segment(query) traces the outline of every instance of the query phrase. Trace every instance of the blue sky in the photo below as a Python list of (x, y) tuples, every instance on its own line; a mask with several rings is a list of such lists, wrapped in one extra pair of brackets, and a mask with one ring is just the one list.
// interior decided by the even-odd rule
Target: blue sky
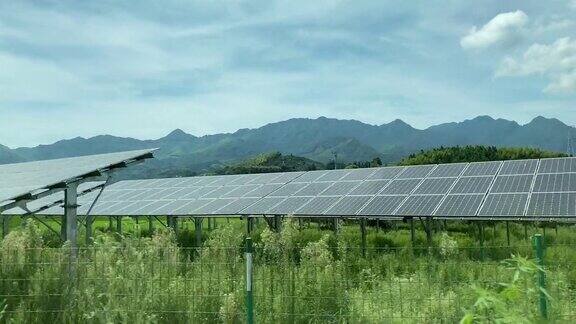
[(104, 134), (142, 138), (157, 138), (176, 128), (198, 135), (233, 131), (291, 118), (325, 116), (381, 124), (400, 118), (418, 128), (484, 115), (526, 122), (538, 115), (558, 118), (569, 124), (576, 123), (576, 1), (337, 1), (239, 1), (132, 0), (50, 1), (0, 0), (0, 143), (12, 147), (49, 143), (59, 139)]

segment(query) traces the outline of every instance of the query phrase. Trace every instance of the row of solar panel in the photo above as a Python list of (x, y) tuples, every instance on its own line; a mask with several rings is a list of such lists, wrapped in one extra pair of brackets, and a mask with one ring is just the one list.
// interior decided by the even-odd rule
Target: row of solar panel
[[(306, 216), (319, 215), (352, 216), (356, 215), (373, 216), (405, 216), (482, 217), (559, 217), (576, 215), (576, 193), (521, 193), (517, 194), (491, 194), (487, 196), (480, 194), (450, 195), (395, 195), (324, 197), (266, 197), (261, 199), (253, 198), (197, 199), (157, 200), (126, 202), (108, 202), (97, 204), (93, 211), (93, 215), (217, 215), (240, 214), (289, 214)], [(93, 197), (82, 198), (83, 203), (79, 210), (79, 214), (85, 214)], [(46, 214), (60, 214), (62, 209), (55, 208)]]
[[(116, 185), (116, 189), (141, 189), (180, 188), (204, 186), (225, 186), (271, 184), (318, 182), (349, 181), (376, 180), (403, 179), (472, 177), (503, 175), (534, 175), (538, 166), (538, 160), (519, 160), (517, 161), (503, 161), (447, 164), (400, 167), (393, 167), (347, 170), (327, 170), (304, 172), (215, 176), (145, 180), (124, 181)], [(549, 159), (541, 160), (538, 174), (576, 172), (576, 160), (571, 158), (563, 159)]]
[(477, 177), (448, 178), (406, 179), (327, 182), (272, 184), (258, 184), (212, 187), (214, 186), (181, 188), (143, 189), (121, 189), (125, 186), (118, 186), (114, 185), (107, 189), (100, 199), (104, 201), (127, 201), (144, 200), (218, 198), (258, 198), (266, 196), (276, 197), (299, 196), (361, 196), (365, 195), (446, 194), (484, 194), (488, 192), (493, 193), (526, 193), (531, 191), (536, 192), (576, 192), (576, 174), (569, 173), (565, 174), (543, 174), (537, 175), (532, 189), (534, 175), (500, 176), (494, 178), (489, 176)]
[[(266, 174), (260, 174), (124, 181), (108, 187), (94, 208), (94, 214), (133, 215), (154, 213), (159, 215), (224, 214), (254, 214), (277, 213), (327, 214), (339, 212), (348, 215), (360, 213), (412, 215), (429, 215), (441, 213), (447, 216), (472, 216), (477, 213), (484, 215), (515, 212), (517, 217), (524, 215), (524, 208), (505, 208), (525, 195), (524, 206), (529, 192), (576, 192), (576, 174), (571, 173), (557, 174), (550, 173), (533, 175), (537, 168), (545, 167), (546, 171), (571, 169), (576, 159), (565, 159), (533, 160), (460, 164), (430, 165), (411, 167), (395, 167), (349, 170), (338, 170)], [(93, 197), (89, 195), (83, 198), (85, 206)], [(397, 209), (385, 208), (388, 201)], [(516, 175), (503, 175), (511, 173), (531, 173)], [(489, 193), (482, 208), (485, 195)], [(367, 206), (358, 206), (364, 201)], [(57, 213), (56, 208), (49, 211)], [(508, 196), (501, 193), (513, 193)]]

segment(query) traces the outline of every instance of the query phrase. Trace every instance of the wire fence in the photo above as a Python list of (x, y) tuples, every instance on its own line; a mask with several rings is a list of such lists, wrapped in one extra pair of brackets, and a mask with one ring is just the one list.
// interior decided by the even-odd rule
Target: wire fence
[[(242, 238), (228, 246), (207, 246), (200, 248), (180, 248), (158, 236), (145, 243), (101, 242), (90, 247), (80, 248), (75, 256), (69, 248), (32, 248), (26, 244), (1, 247), (0, 252), (0, 300), (2, 304), (1, 321), (34, 323), (65, 322), (156, 322), (169, 323), (214, 322), (239, 323), (247, 321), (251, 302), (246, 300), (247, 274), (251, 279), (254, 321), (261, 323), (345, 322), (352, 323), (458, 322), (469, 313), (480, 312), (479, 316), (514, 316), (519, 314), (536, 320), (542, 316), (539, 304), (540, 290), (538, 278), (540, 268), (535, 265), (535, 248), (530, 244), (515, 246), (487, 246), (475, 248), (461, 248), (446, 244), (438, 247), (366, 248), (364, 257), (362, 247), (340, 245), (327, 238), (302, 246), (278, 239), (273, 242), (255, 244), (252, 265), (248, 261)], [(574, 250), (576, 245), (557, 244), (546, 246), (545, 268), (548, 317), (553, 320), (576, 321), (576, 278)], [(492, 308), (478, 309), (478, 300), (494, 304)], [(526, 258), (510, 259), (511, 255), (522, 255)], [(498, 309), (507, 304), (509, 309)]]

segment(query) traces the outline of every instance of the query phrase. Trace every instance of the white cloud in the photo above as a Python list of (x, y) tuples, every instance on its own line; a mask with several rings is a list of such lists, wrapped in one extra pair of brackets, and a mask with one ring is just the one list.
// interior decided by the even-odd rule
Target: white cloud
[(466, 36), (461, 39), (460, 44), (464, 49), (479, 49), (489, 47), (498, 44), (503, 44), (511, 42), (519, 38), (523, 32), (523, 28), (529, 20), (528, 16), (522, 11), (518, 10), (518, 11), (499, 14), (479, 29), (475, 25), (472, 29)]
[(549, 85), (544, 89), (545, 92), (552, 93), (576, 93), (576, 41), (568, 37), (557, 39), (554, 43), (549, 45), (541, 44), (534, 44), (523, 54), (521, 58), (505, 58), (496, 73), (496, 77), (539, 75), (547, 77), (550, 81)]

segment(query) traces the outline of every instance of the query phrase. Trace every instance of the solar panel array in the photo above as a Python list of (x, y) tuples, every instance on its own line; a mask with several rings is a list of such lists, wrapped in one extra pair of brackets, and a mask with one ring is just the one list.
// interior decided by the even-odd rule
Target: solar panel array
[(10, 164), (6, 164), (0, 165), (0, 206), (3, 202), (15, 199), (20, 196), (72, 179), (89, 174), (100, 169), (103, 169), (122, 162), (134, 159), (149, 154), (155, 150), (139, 150), (137, 151), (132, 151), (104, 154), (77, 157)]
[[(377, 216), (384, 217), (425, 216), (481, 219), (500, 218), (510, 219), (576, 217), (576, 158), (556, 158), (554, 159), (501, 161), (360, 169), (329, 170), (266, 174), (255, 174), (123, 181), (112, 185), (106, 189), (93, 209), (93, 215), (257, 215), (290, 214), (298, 216)], [(96, 193), (92, 193), (80, 198), (80, 214), (85, 213)], [(45, 213), (60, 214), (62, 209), (52, 208)]]

